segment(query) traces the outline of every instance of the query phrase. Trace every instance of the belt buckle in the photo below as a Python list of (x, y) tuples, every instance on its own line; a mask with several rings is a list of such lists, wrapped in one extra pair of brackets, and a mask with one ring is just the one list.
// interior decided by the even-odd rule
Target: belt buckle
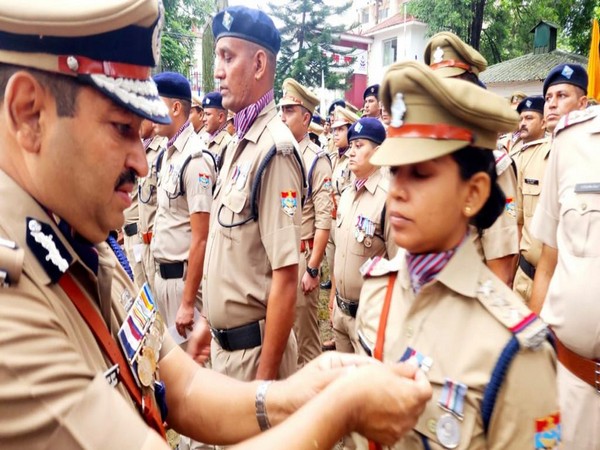
[(595, 385), (596, 393), (600, 395), (600, 362), (595, 362)]

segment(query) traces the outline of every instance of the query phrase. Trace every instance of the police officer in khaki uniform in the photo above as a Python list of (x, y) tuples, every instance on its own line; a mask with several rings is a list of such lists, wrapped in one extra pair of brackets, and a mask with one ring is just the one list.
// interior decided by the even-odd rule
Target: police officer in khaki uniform
[(349, 168), (354, 176), (354, 182), (341, 195), (336, 222), (334, 267), (335, 267), (335, 291), (331, 293), (330, 300), (333, 313), (333, 327), (337, 351), (350, 353), (358, 351), (358, 342), (355, 332), (355, 320), (362, 283), (360, 269), (369, 258), (382, 257), (389, 259), (396, 255), (397, 248), (390, 236), (390, 228), (385, 206), (389, 187), (389, 170), (371, 165), (369, 159), (377, 150), (386, 137), (385, 129), (379, 120), (374, 118), (361, 118), (351, 126), (348, 132), (350, 147), (348, 151)]
[(125, 223), (123, 227), (123, 244), (127, 258), (132, 269), (135, 283), (141, 287), (147, 281), (145, 275), (142, 262), (143, 250), (143, 244), (138, 232), (139, 224), (139, 213), (138, 186), (136, 184), (131, 195), (132, 204), (124, 211)]
[(146, 158), (148, 165), (148, 176), (139, 178), (138, 183), (139, 216), (138, 229), (139, 235), (143, 244), (142, 261), (142, 266), (146, 280), (150, 287), (152, 292), (154, 292), (155, 264), (150, 245), (152, 241), (157, 204), (156, 196), (158, 179), (158, 167), (159, 155), (165, 150), (168, 139), (167, 137), (155, 134), (155, 126), (148, 120), (142, 121), (142, 128), (147, 122), (151, 126), (153, 130), (153, 136), (143, 141), (146, 154)]
[[(161, 346), (161, 324), (148, 291), (139, 294), (104, 241), (111, 230), (121, 228), (136, 175), (145, 176), (148, 170), (138, 131), (143, 117), (155, 122), (167, 122), (169, 118), (149, 74), (159, 55), (161, 8), (157, 0), (121, 0), (109, 2), (78, 2), (63, 8), (44, 0), (23, 2), (0, 2), (0, 160), (0, 345), (2, 352), (0, 367), (0, 445), (1, 449), (72, 448), (101, 449), (169, 449), (164, 439), (163, 419), (178, 432), (215, 442), (234, 443), (258, 434), (261, 428), (278, 425), (272, 432), (257, 436), (248, 444), (257, 448), (285, 448), (292, 433), (299, 433), (293, 443), (303, 448), (317, 443), (330, 449), (346, 429), (355, 429), (383, 442), (391, 442), (413, 425), (431, 391), (426, 380), (410, 381), (415, 372), (399, 365), (391, 368), (346, 355), (328, 353), (289, 380), (276, 383), (240, 383), (197, 365), (166, 334)], [(162, 418), (151, 397), (163, 398), (166, 390), (169, 406)], [(300, 413), (277, 425), (293, 411), (314, 397)], [(346, 364), (355, 366), (350, 376), (338, 377)], [(128, 364), (132, 344), (141, 351)], [(121, 304), (133, 304), (127, 317)], [(156, 373), (157, 359), (160, 366), (160, 384)], [(373, 413), (378, 415), (377, 425), (372, 424)]]
[(442, 78), (426, 66), (414, 61), (391, 66), (382, 84), (382, 100), (393, 116), (387, 139), (371, 159), (374, 164), (391, 166), (392, 178), (388, 200), (388, 212), (396, 245), (407, 250), (391, 261), (379, 260), (367, 268), (357, 318), (357, 333), (365, 352), (385, 361), (408, 361), (426, 372), (435, 392), (413, 432), (395, 444), (394, 449), (461, 449), (502, 448), (519, 449), (556, 448), (560, 443), (560, 425), (555, 384), (555, 358), (551, 345), (546, 341), (547, 328), (516, 295), (483, 264), (468, 234), (470, 221), (484, 228), (491, 225), (504, 206), (504, 196), (496, 182), (492, 151), (496, 146), (497, 134), (514, 128), (518, 117), (504, 99), (461, 80)]
[(332, 203), (330, 194), (332, 170), (330, 161), (325, 153), (309, 139), (308, 130), (313, 124), (313, 112), (320, 102), (316, 95), (293, 79), (289, 78), (282, 83), (283, 96), (280, 102), (282, 121), (288, 126), (299, 146), (307, 176), (307, 195), (302, 211), (302, 219), (300, 249), (301, 258), (298, 267), (298, 286), (294, 330), (298, 344), (298, 366), (303, 366), (321, 353), (319, 322), (317, 317), (319, 296), (319, 271), (329, 237)]
[(228, 145), (231, 140), (231, 135), (226, 131), (228, 111), (222, 107), (222, 95), (218, 92), (206, 93), (202, 101), (204, 112), (204, 119), (205, 129), (208, 136), (207, 141), (208, 150), (214, 157), (218, 169), (222, 164), (223, 154)]
[(363, 94), (363, 98), (364, 102), (363, 107), (363, 113), (362, 117), (366, 117), (381, 118), (381, 108), (379, 100), (379, 84), (375, 84), (366, 88)]
[(547, 160), (550, 150), (550, 136), (545, 136), (545, 130), (543, 118), (544, 112), (544, 97), (527, 97), (517, 106), (517, 111), (520, 115), (520, 140), (513, 148), (512, 158), (516, 162), (518, 174), (517, 219), (521, 232), (519, 262), (513, 285), (514, 291), (520, 295), (529, 304), (535, 271), (541, 252), (542, 244), (531, 236), (530, 227), (533, 216), (540, 195)]
[[(504, 211), (493, 226), (486, 230), (474, 233), (480, 253), (491, 270), (508, 285), (512, 286), (513, 278), (519, 246), (516, 216), (516, 171), (506, 149), (498, 148), (495, 152), (498, 183), (506, 196), (506, 203)], [(441, 77), (454, 77), (466, 80), (485, 88), (477, 76), (487, 68), (487, 62), (482, 55), (451, 32), (440, 32), (431, 38), (425, 50), (424, 58), (426, 63)]]
[[(600, 141), (600, 109), (595, 106), (584, 110), (571, 112), (562, 118), (554, 130), (554, 137), (543, 182), (540, 198), (531, 226), (532, 235), (543, 242), (542, 254), (537, 267), (531, 304), (541, 309), (541, 316), (554, 331), (558, 358), (558, 386), (564, 447), (588, 450), (600, 448), (600, 397), (598, 393), (598, 367), (600, 359), (600, 338), (598, 327), (600, 311), (597, 299), (598, 285), (597, 271), (599, 260), (598, 244), (599, 184), (598, 170), (600, 163), (597, 152)], [(566, 107), (565, 102), (575, 105), (579, 103), (587, 85), (586, 73), (569, 65), (565, 65), (551, 72), (545, 83), (546, 103), (552, 102), (551, 111)]]
[(204, 140), (207, 134), (205, 127), (204, 116), (203, 99), (192, 93), (191, 107), (189, 116), (189, 120), (193, 127), (195, 132)]
[(189, 82), (182, 75), (172, 72), (165, 72), (154, 76), (159, 94), (169, 109), (172, 123), (168, 125), (158, 125), (158, 134), (168, 138), (158, 175), (157, 202), (154, 231), (151, 247), (156, 264), (155, 288), (159, 309), (168, 327), (175, 326), (178, 333), (184, 338), (193, 327), (195, 310), (201, 310), (200, 285), (203, 267), (215, 173), (211, 158), (204, 156), (205, 144), (195, 132), (189, 120), (191, 92)]
[(280, 46), (280, 36), (271, 19), (261, 11), (240, 6), (230, 8), (216, 15), (211, 26), (215, 37), (217, 61), (214, 75), (220, 82), (223, 106), (235, 113), (236, 136), (228, 147), (216, 187), (202, 288), (208, 321), (213, 335), (211, 352), (212, 366), (215, 370), (242, 380), (284, 378), (296, 371), (297, 347), (292, 330), (296, 300), (304, 184), (303, 166), (293, 135), (277, 115), (273, 89), (276, 56)]

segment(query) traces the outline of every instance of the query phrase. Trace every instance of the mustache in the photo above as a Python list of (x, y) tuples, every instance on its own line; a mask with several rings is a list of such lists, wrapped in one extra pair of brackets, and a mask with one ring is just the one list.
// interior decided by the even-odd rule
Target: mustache
[(135, 184), (135, 183), (137, 179), (137, 173), (132, 169), (127, 169), (121, 173), (115, 184), (115, 189), (119, 189), (123, 185), (128, 183)]

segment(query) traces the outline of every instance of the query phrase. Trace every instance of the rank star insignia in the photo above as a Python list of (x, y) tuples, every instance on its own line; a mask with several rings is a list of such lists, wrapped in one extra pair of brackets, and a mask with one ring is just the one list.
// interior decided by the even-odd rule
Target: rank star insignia
[(286, 191), (281, 193), (281, 206), (285, 214), (289, 216), (289, 217), (293, 217), (296, 211), (297, 207), (297, 195), (296, 191)]
[(392, 104), (391, 108), (391, 112), (392, 118), (390, 124), (391, 126), (396, 128), (401, 127), (403, 123), (403, 119), (406, 112), (406, 106), (404, 102), (402, 93), (397, 93)]
[(442, 48), (438, 46), (435, 51), (433, 55), (433, 63), (436, 64), (443, 62), (444, 52)]
[(233, 23), (233, 18), (230, 13), (226, 11), (224, 14), (222, 22), (223, 26), (229, 31), (231, 29), (232, 21)]

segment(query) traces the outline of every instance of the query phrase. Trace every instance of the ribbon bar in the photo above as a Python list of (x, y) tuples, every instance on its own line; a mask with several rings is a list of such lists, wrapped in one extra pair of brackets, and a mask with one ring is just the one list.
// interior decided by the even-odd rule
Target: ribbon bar
[(433, 125), (427, 124), (405, 124), (400, 127), (394, 127), (390, 126), (388, 129), (388, 137), (393, 138), (423, 138), (441, 140), (457, 140), (472, 143), (473, 141), (473, 134), (470, 130), (445, 124), (437, 124)]
[(88, 57), (68, 55), (70, 56), (60, 55), (58, 58), (58, 67), (60, 72), (71, 75), (76, 74), (103, 74), (115, 78), (121, 78), (141, 80), (147, 80), (151, 75), (151, 69), (150, 67), (124, 63), (94, 60)]

